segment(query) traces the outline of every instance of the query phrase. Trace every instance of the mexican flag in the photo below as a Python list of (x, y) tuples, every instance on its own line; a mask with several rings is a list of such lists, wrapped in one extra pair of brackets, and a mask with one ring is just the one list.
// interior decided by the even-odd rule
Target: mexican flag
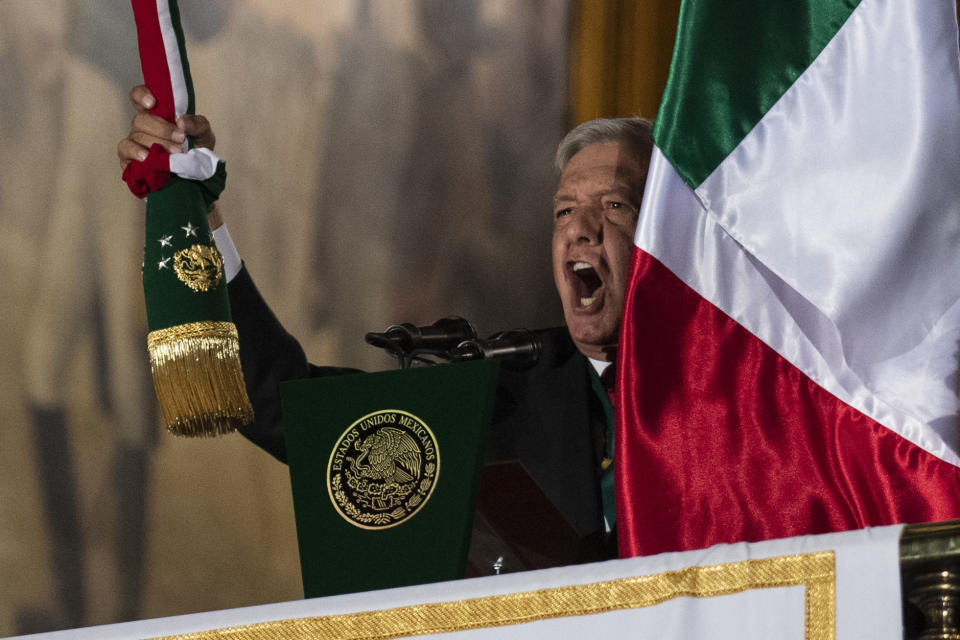
[(654, 131), (655, 147), (640, 216), (620, 343), (618, 370), (617, 501), (621, 555), (630, 556), (895, 523), (960, 518), (960, 376), (960, 75), (956, 6), (953, 0), (802, 0), (684, 0), (670, 74)]
[[(146, 160), (128, 163), (122, 177), (136, 196), (146, 198), (145, 247), (142, 273), (149, 332), (147, 345), (158, 403), (168, 430), (178, 436), (210, 436), (229, 433), (253, 420), (253, 412), (244, 384), (240, 362), (238, 334), (232, 321), (222, 260), (209, 229), (206, 214), (225, 186), (226, 174), (224, 163), (208, 149), (194, 147), (183, 153), (169, 154), (160, 144), (153, 145)], [(177, 0), (130, 0), (135, 19), (144, 82), (157, 100), (151, 113), (172, 123), (185, 114), (194, 114), (194, 94)]]

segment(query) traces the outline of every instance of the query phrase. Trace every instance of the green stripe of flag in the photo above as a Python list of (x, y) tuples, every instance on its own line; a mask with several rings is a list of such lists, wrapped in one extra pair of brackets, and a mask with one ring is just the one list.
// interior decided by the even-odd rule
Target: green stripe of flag
[(674, 54), (654, 133), (655, 142), (687, 184), (694, 188), (703, 182), (807, 68), (845, 23), (861, 0), (771, 0), (767, 3), (748, 0), (683, 0)]
[(176, 34), (177, 41), (188, 99), (188, 103), (186, 106), (185, 114), (195, 114), (195, 97), (186, 49), (184, 34), (177, 0), (171, 0), (170, 5), (170, 9), (172, 25)]

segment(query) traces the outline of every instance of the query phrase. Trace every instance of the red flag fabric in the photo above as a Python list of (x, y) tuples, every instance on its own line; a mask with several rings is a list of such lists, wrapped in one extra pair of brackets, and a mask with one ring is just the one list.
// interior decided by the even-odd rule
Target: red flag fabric
[(620, 552), (630, 556), (881, 525), (960, 518), (960, 278), (960, 76), (956, 6), (951, 2), (906, 3), (895, 0), (808, 0), (788, 4), (751, 0), (690, 0), (683, 3), (671, 71), (654, 132), (655, 146), (637, 228), (619, 347), (615, 474)]
[(631, 391), (620, 398), (618, 426), (620, 430), (616, 453), (618, 517), (621, 557), (703, 548), (714, 544), (790, 537), (888, 524), (944, 520), (960, 516), (960, 471), (836, 398), (688, 286), (646, 252), (636, 252), (626, 306), (633, 309), (631, 331), (621, 341), (621, 355), (629, 366), (621, 367), (618, 385)]

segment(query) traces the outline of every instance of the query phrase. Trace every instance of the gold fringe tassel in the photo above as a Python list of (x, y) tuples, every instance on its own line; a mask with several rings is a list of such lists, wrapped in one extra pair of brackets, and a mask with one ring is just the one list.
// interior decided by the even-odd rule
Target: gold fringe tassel
[(253, 410), (247, 395), (239, 359), (239, 344), (235, 326), (229, 322), (196, 322), (150, 332), (148, 336), (148, 348), (156, 393), (163, 417), (169, 431), (179, 436), (214, 436), (231, 432), (253, 420)]

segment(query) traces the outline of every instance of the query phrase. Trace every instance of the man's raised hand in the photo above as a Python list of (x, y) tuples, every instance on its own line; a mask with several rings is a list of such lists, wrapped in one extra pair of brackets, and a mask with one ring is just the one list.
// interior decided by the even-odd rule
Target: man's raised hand
[(122, 166), (134, 160), (142, 161), (146, 158), (149, 148), (155, 143), (163, 146), (171, 153), (179, 153), (185, 150), (183, 146), (187, 136), (191, 136), (195, 147), (214, 148), (216, 139), (208, 120), (203, 115), (184, 115), (174, 124), (148, 112), (157, 102), (147, 86), (139, 85), (130, 90), (129, 99), (137, 111), (132, 121), (129, 135), (118, 143), (117, 154)]

